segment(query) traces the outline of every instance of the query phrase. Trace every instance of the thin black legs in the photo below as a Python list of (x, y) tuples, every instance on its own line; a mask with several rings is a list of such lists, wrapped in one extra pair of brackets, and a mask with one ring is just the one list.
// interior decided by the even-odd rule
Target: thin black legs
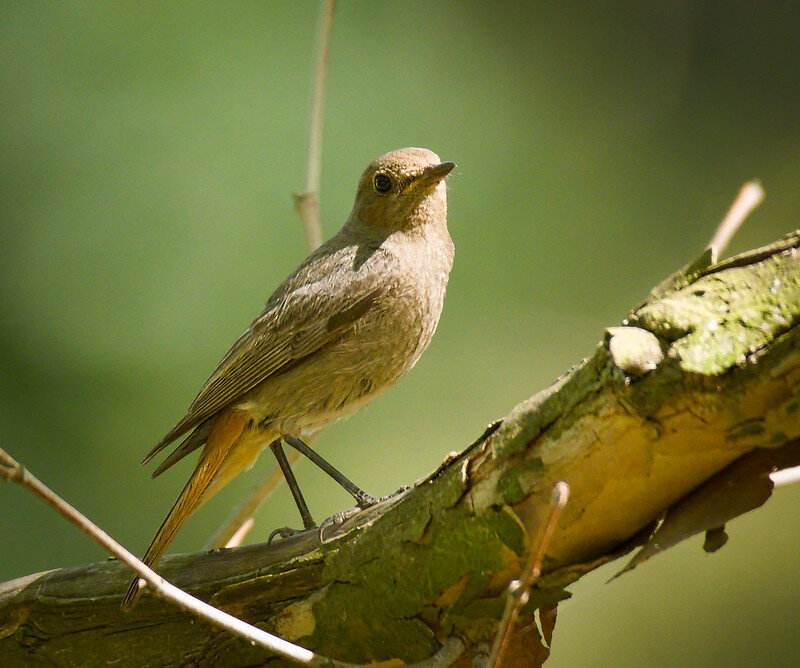
[(283, 440), (289, 445), (297, 450), (311, 461), (326, 473), (350, 494), (355, 499), (358, 506), (362, 508), (368, 507), (377, 503), (377, 499), (363, 491), (300, 439), (295, 437), (284, 435)]
[(293, 472), (284, 452), (280, 439), (276, 439), (269, 446), (272, 451), (285, 478), (289, 487), (302, 518), (305, 529), (314, 528), (316, 524), (311, 516), (309, 509), (300, 489)]

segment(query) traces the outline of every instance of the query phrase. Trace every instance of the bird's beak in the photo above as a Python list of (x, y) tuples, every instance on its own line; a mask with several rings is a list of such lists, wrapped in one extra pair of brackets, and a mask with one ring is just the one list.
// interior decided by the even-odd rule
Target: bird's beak
[(453, 162), (444, 162), (427, 169), (418, 177), (414, 180), (413, 185), (416, 187), (426, 185), (433, 185), (437, 184), (449, 174), (457, 165)]

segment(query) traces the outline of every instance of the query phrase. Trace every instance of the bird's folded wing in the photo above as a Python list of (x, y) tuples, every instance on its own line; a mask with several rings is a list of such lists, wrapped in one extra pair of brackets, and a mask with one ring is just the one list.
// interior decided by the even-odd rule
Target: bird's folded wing
[(277, 305), (268, 309), (254, 321), (232, 347), (207, 381), (190, 407), (186, 415), (145, 458), (145, 463), (171, 442), (274, 374), (284, 371), (338, 338), (374, 307), (383, 289), (371, 275), (349, 285), (347, 290), (332, 292), (317, 284), (305, 286), (289, 294)]

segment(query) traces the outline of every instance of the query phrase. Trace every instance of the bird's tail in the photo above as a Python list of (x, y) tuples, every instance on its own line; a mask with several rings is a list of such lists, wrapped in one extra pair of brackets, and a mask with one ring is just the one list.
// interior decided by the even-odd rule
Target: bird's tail
[[(232, 409), (226, 409), (217, 416), (197, 465), (195, 469), (172, 508), (160, 526), (143, 559), (144, 563), (151, 567), (155, 567), (180, 528), (192, 513), (229, 480), (232, 475), (220, 475), (225, 460), (241, 435), (249, 419), (246, 414)], [(121, 606), (123, 611), (130, 610), (135, 604), (140, 594), (139, 578), (135, 577), (127, 590)]]

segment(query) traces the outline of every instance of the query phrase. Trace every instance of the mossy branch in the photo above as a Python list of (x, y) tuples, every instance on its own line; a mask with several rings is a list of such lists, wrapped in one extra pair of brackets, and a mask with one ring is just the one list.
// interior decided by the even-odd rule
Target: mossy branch
[[(562, 588), (588, 571), (641, 543), (667, 510), (710, 495), (701, 493), (729, 467), (769, 453), (781, 454), (758, 472), (800, 459), (800, 269), (797, 232), (776, 243), (712, 266), (693, 262), (690, 270), (665, 282), (618, 327), (610, 328), (592, 355), (544, 391), (521, 403), (465, 450), (408, 491), (326, 529), (323, 539), (314, 531), (268, 546), (264, 544), (167, 558), (159, 570), (170, 581), (233, 614), (324, 655), (360, 663), (398, 658), (407, 663), (431, 656), (448, 637), (461, 637), (470, 649), (458, 665), (468, 665), (469, 653), (484, 651), (503, 612), (507, 583), (519, 576), (527, 545), (548, 509), (552, 484), (564, 479), (572, 495), (559, 521), (544, 562), (544, 573), (521, 616), (552, 609), (552, 604), (567, 595)], [(0, 665), (40, 662), (55, 665), (94, 665), (113, 660), (121, 665), (263, 664), (263, 653), (146, 595), (129, 615), (119, 612), (119, 602), (131, 573), (119, 562), (105, 562), (32, 575), (0, 586)], [(517, 626), (507, 656), (511, 666), (515, 651), (531, 652), (538, 639), (535, 625)], [(714, 511), (716, 526), (734, 515)], [(696, 520), (692, 532), (714, 528)]]

